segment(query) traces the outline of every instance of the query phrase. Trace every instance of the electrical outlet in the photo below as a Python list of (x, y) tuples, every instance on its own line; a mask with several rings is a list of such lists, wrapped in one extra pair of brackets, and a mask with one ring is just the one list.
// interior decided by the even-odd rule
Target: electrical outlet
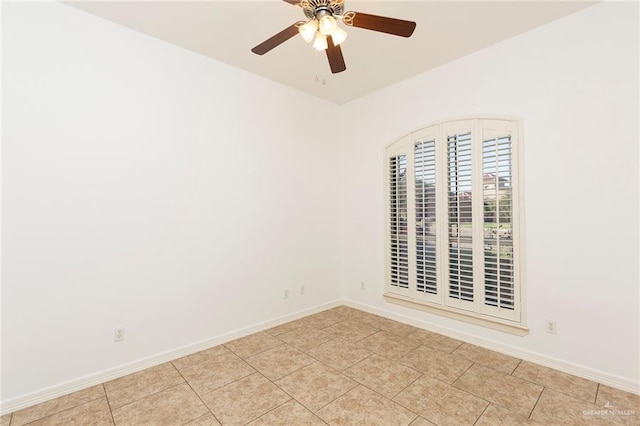
[(114, 342), (116, 342), (123, 341), (125, 338), (125, 329), (123, 328), (116, 328), (114, 334)]
[(302, 285), (300, 287), (300, 295), (305, 295), (305, 287), (306, 286)]
[(365, 290), (365, 283), (366, 282), (362, 281), (361, 280), (360, 285), (361, 290)]
[(283, 297), (284, 299), (288, 299), (289, 297), (289, 289), (284, 289)]
[(546, 331), (547, 333), (556, 334), (557, 332), (557, 325), (556, 321), (552, 320), (546, 320), (545, 323)]

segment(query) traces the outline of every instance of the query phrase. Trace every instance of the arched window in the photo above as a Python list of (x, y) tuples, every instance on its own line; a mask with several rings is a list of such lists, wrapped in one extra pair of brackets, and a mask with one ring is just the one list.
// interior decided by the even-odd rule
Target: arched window
[(386, 147), (386, 284), (385, 295), (387, 300), (520, 334), (525, 333), (524, 308), (524, 237), (521, 120), (501, 117), (475, 117), (437, 123), (407, 135)]

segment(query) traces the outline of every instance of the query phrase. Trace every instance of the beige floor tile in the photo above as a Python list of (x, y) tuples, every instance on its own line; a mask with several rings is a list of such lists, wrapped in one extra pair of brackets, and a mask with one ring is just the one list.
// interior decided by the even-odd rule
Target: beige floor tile
[(349, 315), (346, 319), (351, 319), (368, 324), (382, 317), (367, 312), (355, 309), (352, 310)]
[(204, 415), (209, 412), (207, 408), (186, 382), (147, 397), (117, 409), (113, 410), (113, 417), (117, 426), (133, 426), (145, 424), (183, 425)]
[(359, 321), (369, 324), (380, 320), (384, 318), (384, 317), (378, 315), (363, 311), (357, 311), (360, 312), (359, 319), (360, 317)]
[(277, 380), (307, 365), (311, 364), (316, 361), (311, 357), (296, 349), (288, 345), (283, 345), (251, 357), (247, 358), (247, 362), (271, 380)]
[(601, 425), (636, 425), (640, 424), (640, 419), (637, 412), (634, 416), (621, 414), (614, 409), (610, 410), (581, 400), (576, 399), (552, 389), (545, 389), (540, 398), (530, 418), (535, 421), (545, 425), (577, 426), (586, 424)]
[(201, 396), (206, 393), (239, 379), (247, 376), (255, 372), (253, 368), (233, 353), (220, 356), (184, 369), (180, 372), (198, 394)]
[(380, 330), (355, 320), (346, 320), (326, 328), (322, 330), (336, 337), (353, 342), (361, 340), (379, 331)]
[(633, 394), (604, 385), (600, 384), (598, 391), (596, 405), (603, 407), (606, 405), (613, 406), (618, 410), (632, 410), (640, 414), (640, 395)]
[(375, 316), (366, 312), (353, 308), (345, 306), (340, 307), (330, 310), (338, 313), (337, 317), (341, 318), (341, 321), (352, 320), (363, 322), (362, 320), (368, 318), (375, 317)]
[(291, 400), (278, 407), (248, 424), (250, 426), (326, 426), (326, 424), (303, 406), (294, 400)]
[(295, 330), (279, 335), (278, 338), (301, 350), (305, 351), (319, 345), (332, 339), (333, 337), (329, 334), (317, 329), (306, 326), (304, 326)]
[(421, 374), (417, 371), (381, 356), (375, 354), (366, 359), (345, 370), (344, 374), (384, 396), (391, 398), (418, 378)]
[(190, 422), (183, 426), (220, 426), (220, 424), (211, 413), (208, 413), (201, 417)]
[(292, 331), (304, 326), (304, 321), (301, 319), (289, 322), (288, 322), (272, 328), (265, 331), (265, 332), (274, 336), (278, 336), (278, 335)]
[(8, 414), (0, 417), (0, 426), (9, 426), (11, 421), (12, 414)]
[(217, 426), (223, 424), (282, 425), (392, 425), (397, 424), (419, 426), (474, 424), (478, 426), (521, 425), (640, 425), (640, 396), (497, 353), (435, 333), (345, 306), (338, 307), (306, 317), (127, 376), (0, 417), (0, 426), (43, 425), (104, 425), (115, 424)]
[(34, 422), (29, 424), (35, 426), (76, 426), (87, 425), (96, 426), (113, 425), (113, 421), (106, 397), (101, 398), (94, 400), (64, 411)]
[(474, 364), (454, 383), (454, 386), (484, 399), (502, 407), (507, 408), (528, 418), (543, 388), (543, 387), (513, 376), (508, 375), (489, 368)]
[(165, 363), (160, 365), (113, 380), (104, 384), (111, 408), (115, 409), (183, 382), (185, 381), (180, 374), (171, 363)]
[(421, 417), (417, 417), (410, 425), (411, 426), (436, 426), (435, 424)]
[(104, 389), (102, 384), (88, 388), (30, 407), (17, 411), (13, 415), (11, 426), (20, 426), (34, 421), (63, 411), (97, 399), (103, 398), (105, 395)]
[(218, 420), (224, 425), (236, 425), (245, 424), (261, 416), (289, 400), (290, 396), (285, 393), (259, 373), (255, 373), (202, 396), (204, 401)]
[(226, 354), (230, 353), (229, 349), (222, 345), (220, 345), (177, 359), (172, 361), (173, 365), (179, 370), (186, 368), (215, 357)]
[(452, 354), (466, 358), (473, 362), (507, 374), (512, 374), (513, 372), (521, 361), (520, 359), (509, 356), (468, 343), (464, 343), (452, 352), (454, 353)]
[(350, 317), (359, 311), (345, 306), (340, 306), (333, 308), (329, 309), (322, 312), (322, 315), (329, 319), (334, 320), (337, 322), (343, 321), (352, 318)]
[(345, 393), (358, 385), (358, 383), (319, 362), (316, 362), (282, 378), (276, 382), (276, 384), (308, 409), (315, 412)]
[(540, 424), (525, 417), (504, 408), (491, 404), (484, 412), (480, 418), (475, 424), (475, 426), (535, 426)]
[(386, 318), (378, 317), (371, 320), (368, 324), (381, 330), (386, 331), (390, 333), (402, 336), (406, 336), (415, 332), (419, 330), (419, 328), (410, 325)]
[(258, 332), (230, 342), (225, 344), (226, 347), (242, 358), (246, 358), (253, 355), (283, 344), (283, 342), (277, 338), (269, 334), (262, 332)]
[(340, 314), (351, 311), (355, 311), (355, 309), (347, 306), (345, 305), (340, 305), (335, 307), (327, 309), (322, 312), (331, 313), (340, 313)]
[(398, 360), (398, 362), (436, 379), (451, 384), (461, 376), (472, 364), (469, 360), (445, 352), (439, 351), (423, 345), (421, 345)]
[(307, 352), (311, 356), (329, 366), (337, 370), (341, 371), (370, 356), (372, 352), (362, 347), (340, 339), (334, 339), (312, 349)]
[(404, 406), (428, 420), (439, 425), (473, 425), (488, 405), (488, 402), (433, 378), (422, 376), (395, 397), (394, 401)]
[(391, 359), (396, 360), (405, 355), (416, 348), (421, 345), (418, 342), (393, 334), (387, 332), (381, 331), (366, 338), (358, 342), (358, 344), (371, 351)]
[(450, 353), (459, 347), (463, 342), (446, 336), (423, 329), (420, 329), (406, 336), (408, 338), (419, 342), (434, 349)]
[(515, 371), (513, 372), (513, 376), (522, 378), (529, 381), (558, 391), (590, 403), (595, 403), (598, 384), (595, 382), (542, 366), (525, 361), (522, 361)]
[(311, 315), (303, 318), (305, 325), (318, 329), (323, 329), (339, 322), (343, 319), (339, 315), (333, 314), (333, 315), (322, 312), (320, 313)]
[(409, 425), (417, 416), (412, 412), (388, 399), (381, 396), (363, 386), (358, 386), (317, 412), (318, 416), (330, 425), (358, 425), (377, 426), (381, 425), (390, 426), (396, 426)]

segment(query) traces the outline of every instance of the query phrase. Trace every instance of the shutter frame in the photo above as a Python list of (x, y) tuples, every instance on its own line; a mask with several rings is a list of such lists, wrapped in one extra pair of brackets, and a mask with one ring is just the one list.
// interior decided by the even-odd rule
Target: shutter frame
[[(522, 120), (513, 117), (491, 116), (480, 116), (440, 122), (407, 135), (388, 146), (385, 151), (385, 160), (396, 154), (406, 155), (407, 161), (406, 181), (407, 197), (407, 252), (410, 272), (408, 290), (389, 287), (389, 228), (389, 201), (388, 168), (385, 163), (385, 199), (386, 219), (385, 236), (386, 291), (434, 308), (465, 313), (470, 316), (500, 323), (511, 322), (521, 330), (525, 325), (524, 220), (522, 165)], [(490, 132), (506, 132), (511, 134), (511, 205), (513, 289), (513, 309), (488, 304), (491, 289), (493, 273), (485, 264), (484, 254), (485, 240), (484, 159), (483, 155), (484, 143)], [(471, 131), (472, 169), (471, 185), (472, 231), (471, 237), (473, 270), (472, 280), (473, 301), (456, 299), (449, 294), (449, 269), (448, 202), (447, 135), (453, 131), (460, 133), (463, 129)], [(417, 244), (424, 234), (416, 220), (423, 219), (425, 206), (418, 206), (419, 200), (425, 201), (424, 185), (421, 181), (420, 173), (424, 173), (424, 164), (418, 163), (423, 160), (416, 150), (416, 144), (424, 142), (435, 134), (435, 199), (436, 219), (435, 254), (436, 294), (424, 292), (418, 286), (418, 275), (423, 265), (418, 263), (421, 246)], [(496, 192), (500, 195), (500, 180), (496, 177)]]

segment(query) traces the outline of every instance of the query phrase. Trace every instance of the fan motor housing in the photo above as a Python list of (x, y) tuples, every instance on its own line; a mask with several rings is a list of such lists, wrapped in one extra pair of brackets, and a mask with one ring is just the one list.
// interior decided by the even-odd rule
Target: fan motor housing
[(302, 0), (299, 5), (303, 8), (305, 16), (309, 19), (316, 19), (316, 14), (320, 11), (326, 11), (330, 13), (334, 16), (342, 16), (344, 9), (344, 0), (337, 1), (331, 0)]

